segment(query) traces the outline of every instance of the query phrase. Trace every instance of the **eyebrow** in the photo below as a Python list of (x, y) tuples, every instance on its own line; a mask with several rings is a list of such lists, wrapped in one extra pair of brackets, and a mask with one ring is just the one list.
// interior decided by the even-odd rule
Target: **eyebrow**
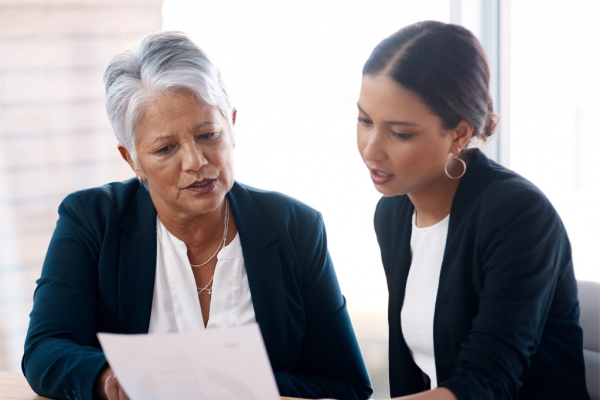
[[(211, 121), (207, 121), (193, 127), (192, 131), (196, 131), (206, 126), (210, 125), (214, 125), (215, 123)], [(174, 137), (174, 135), (168, 135), (166, 136), (162, 136), (157, 138), (153, 140), (150, 144), (152, 144), (160, 140), (169, 139), (170, 139)]]
[[(411, 126), (418, 126), (418, 124), (412, 122), (404, 121), (382, 121), (386, 124), (391, 125)], [(357, 104), (357, 106), (361, 112), (368, 116), (368, 114)]]
[(193, 129), (195, 131), (205, 126), (210, 125), (214, 125), (215, 123), (211, 121), (207, 121), (195, 126)]

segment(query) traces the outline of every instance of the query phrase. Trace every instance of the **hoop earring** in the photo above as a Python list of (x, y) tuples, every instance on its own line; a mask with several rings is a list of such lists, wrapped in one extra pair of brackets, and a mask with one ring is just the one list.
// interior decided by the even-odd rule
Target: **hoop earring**
[[(451, 158), (449, 159), (445, 165), (445, 174), (451, 179), (460, 179), (465, 173), (467, 168), (466, 164), (459, 156), (462, 150), (458, 148), (454, 147), (450, 150), (450, 152)], [(459, 161), (462, 165), (463, 166), (463, 170), (461, 174), (459, 176), (455, 177), (451, 176), (448, 171), (448, 164), (451, 160), (455, 160)], [(457, 154), (453, 154), (453, 150), (458, 150)]]

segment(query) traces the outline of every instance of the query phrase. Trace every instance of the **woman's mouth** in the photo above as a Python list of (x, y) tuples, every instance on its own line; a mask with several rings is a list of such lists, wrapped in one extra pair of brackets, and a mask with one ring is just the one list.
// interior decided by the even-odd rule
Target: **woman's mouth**
[(393, 174), (385, 173), (385, 172), (374, 169), (369, 168), (370, 172), (371, 178), (375, 185), (382, 185), (390, 181), (394, 176)]
[(184, 189), (192, 192), (196, 194), (204, 194), (212, 191), (216, 187), (217, 179), (204, 179), (201, 181), (196, 181), (190, 185), (184, 188)]

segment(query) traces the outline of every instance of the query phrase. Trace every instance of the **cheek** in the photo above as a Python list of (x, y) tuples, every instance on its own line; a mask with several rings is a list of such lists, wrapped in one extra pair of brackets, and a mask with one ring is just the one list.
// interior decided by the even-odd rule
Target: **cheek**
[(221, 176), (225, 176), (229, 177), (233, 175), (233, 166), (234, 164), (233, 149), (228, 147), (223, 147), (213, 153), (207, 158), (210, 165), (211, 164), (219, 170)]
[(157, 183), (157, 186), (166, 188), (179, 181), (180, 162), (177, 157), (172, 157), (164, 159), (154, 157), (150, 157), (144, 161), (144, 170), (148, 179)]
[(394, 152), (395, 154), (392, 158), (396, 174), (400, 176), (404, 175), (408, 177), (413, 177), (418, 174), (422, 169), (423, 159), (418, 152), (410, 151), (410, 149), (403, 148)]
[(393, 163), (398, 175), (418, 179), (433, 173), (437, 173), (443, 166), (443, 161), (440, 167), (440, 161), (444, 160), (440, 156), (440, 152), (435, 147), (427, 143), (409, 143), (401, 145), (395, 145), (394, 152)]

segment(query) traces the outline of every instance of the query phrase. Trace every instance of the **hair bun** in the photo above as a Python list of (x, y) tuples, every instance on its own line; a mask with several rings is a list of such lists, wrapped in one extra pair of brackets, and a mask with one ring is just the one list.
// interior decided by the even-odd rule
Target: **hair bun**
[(488, 103), (488, 113), (484, 127), (482, 131), (483, 138), (491, 137), (495, 133), (497, 126), (499, 122), (499, 117), (494, 111), (493, 103), (491, 99)]

